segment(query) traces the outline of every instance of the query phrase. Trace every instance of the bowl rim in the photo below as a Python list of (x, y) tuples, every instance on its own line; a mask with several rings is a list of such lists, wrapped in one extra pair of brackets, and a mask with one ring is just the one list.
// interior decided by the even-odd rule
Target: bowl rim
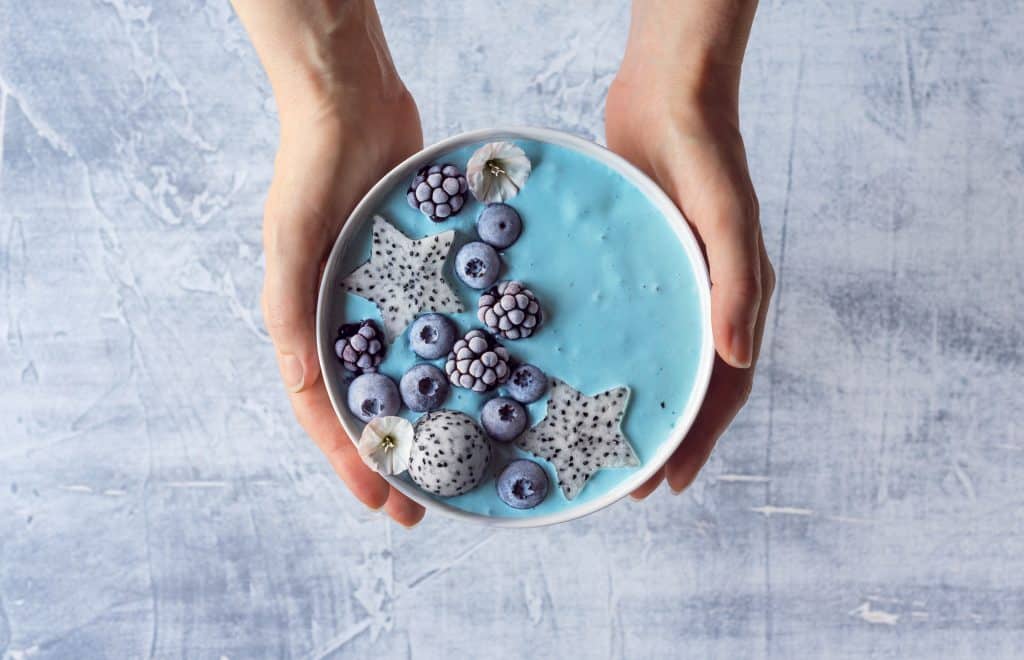
[(642, 192), (668, 221), (683, 246), (695, 275), (700, 301), (702, 333), (700, 359), (689, 398), (669, 437), (664, 440), (647, 463), (604, 495), (579, 506), (571, 506), (560, 512), (533, 517), (500, 517), (468, 512), (435, 499), (397, 476), (382, 475), (390, 485), (427, 509), (458, 519), (497, 527), (514, 528), (540, 527), (570, 521), (589, 515), (620, 500), (651, 478), (677, 449), (690, 429), (703, 402), (710, 380), (715, 355), (711, 324), (710, 283), (705, 260), (694, 233), (680, 210), (662, 189), (641, 170), (600, 144), (557, 129), (523, 126), (508, 126), (473, 130), (454, 135), (422, 149), (394, 167), (367, 192), (346, 219), (327, 258), (320, 282), (316, 310), (316, 343), (322, 378), (336, 416), (349, 438), (356, 444), (360, 431), (349, 418), (339, 376), (335, 375), (336, 368), (332, 347), (333, 328), (328, 327), (327, 299), (335, 291), (345, 244), (373, 214), (374, 210), (387, 195), (418, 168), (445, 153), (471, 144), (504, 140), (533, 140), (575, 150), (604, 164), (626, 178)]

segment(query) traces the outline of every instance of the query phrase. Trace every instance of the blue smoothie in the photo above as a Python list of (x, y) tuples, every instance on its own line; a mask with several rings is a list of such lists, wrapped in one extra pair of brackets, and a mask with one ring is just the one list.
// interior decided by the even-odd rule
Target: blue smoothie
[[(655, 205), (629, 181), (603, 163), (569, 148), (537, 141), (515, 140), (531, 160), (533, 170), (521, 193), (507, 202), (521, 214), (524, 228), (518, 241), (500, 253), (505, 266), (500, 279), (521, 280), (536, 294), (544, 312), (543, 326), (530, 338), (502, 342), (515, 360), (531, 363), (589, 396), (622, 385), (632, 390), (622, 428), (644, 466), (670, 436), (696, 385), (703, 331), (698, 282), (682, 243)], [(436, 499), (464, 511), (494, 517), (532, 517), (560, 513), (600, 498), (642, 467), (600, 469), (575, 499), (569, 502), (558, 487), (553, 466), (510, 445), (494, 443), (488, 476), (475, 490), (460, 496)], [(446, 265), (447, 277), (468, 311), (451, 315), (462, 334), (481, 325), (475, 316), (480, 292), (464, 285), (451, 269), (459, 246), (477, 239), (475, 220), (484, 205), (467, 193), (467, 203), (459, 214), (439, 224), (407, 205), (405, 183), (391, 192), (376, 211), (412, 239), (454, 228), (457, 236)], [(503, 503), (496, 494), (495, 477), (512, 458), (529, 457), (545, 466), (552, 484), (545, 501), (533, 509), (517, 510)], [(379, 371), (397, 380), (413, 365), (423, 361), (410, 350), (407, 330), (391, 345)], [(367, 219), (344, 253), (339, 272), (349, 274), (370, 257), (371, 222)], [(461, 411), (478, 420), (482, 405), (496, 393), (478, 394), (454, 386), (444, 407)], [(381, 319), (373, 303), (339, 290), (345, 320)], [(462, 172), (479, 143), (449, 152), (433, 162), (456, 164)], [(544, 418), (547, 396), (527, 407), (533, 424)], [(346, 383), (352, 378), (337, 363), (335, 367)], [(421, 415), (403, 409), (402, 415), (413, 421)], [(443, 369), (443, 358), (432, 363)]]

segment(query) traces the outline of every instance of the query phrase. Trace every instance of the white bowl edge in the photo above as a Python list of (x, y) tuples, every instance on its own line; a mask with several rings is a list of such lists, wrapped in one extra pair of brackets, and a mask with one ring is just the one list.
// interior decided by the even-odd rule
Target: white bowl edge
[(581, 518), (615, 503), (643, 484), (663, 465), (679, 446), (692, 425), (706, 394), (714, 360), (714, 349), (710, 318), (710, 285), (703, 255), (693, 233), (681, 212), (661, 188), (639, 169), (601, 145), (559, 130), (533, 127), (505, 127), (469, 131), (450, 137), (425, 148), (403, 161), (377, 182), (355, 207), (344, 224), (327, 259), (320, 285), (316, 313), (316, 339), (322, 377), (335, 413), (347, 434), (355, 441), (360, 431), (351, 423), (338, 377), (328, 376), (336, 368), (331, 340), (334, 329), (327, 327), (326, 308), (328, 295), (339, 293), (333, 285), (339, 279), (336, 273), (346, 242), (362, 226), (356, 219), (365, 216), (364, 221), (394, 187), (411, 175), (414, 170), (444, 153), (473, 143), (519, 139), (545, 142), (572, 149), (591, 157), (612, 168), (632, 182), (658, 209), (668, 220), (687, 253), (698, 284), (703, 327), (700, 360), (689, 399), (674, 428), (673, 434), (663, 442), (647, 464), (602, 497), (559, 513), (529, 518), (504, 518), (468, 512), (436, 500), (396, 476), (384, 477), (391, 485), (430, 511), (437, 511), (455, 518), (499, 527), (518, 528), (546, 526)]

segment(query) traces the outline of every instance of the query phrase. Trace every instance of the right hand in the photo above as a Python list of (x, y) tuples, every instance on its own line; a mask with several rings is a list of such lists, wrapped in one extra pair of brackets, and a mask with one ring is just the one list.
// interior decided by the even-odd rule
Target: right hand
[(345, 220), (357, 202), (387, 171), (422, 147), (420, 120), (414, 100), (403, 87), (399, 93), (357, 94), (358, 111), (341, 109), (330, 101), (301, 102), (294, 98), (283, 99), (291, 106), (281, 111), (281, 137), (264, 216), (263, 235), (266, 269), (262, 299), (263, 314), (296, 418), (325, 455), (334, 470), (360, 501), (374, 510), (382, 508), (397, 522), (410, 528), (423, 518), (424, 509), (395, 489), (363, 463), (354, 445), (337, 420), (320, 374), (315, 335), (315, 311), (319, 283), (325, 260)]

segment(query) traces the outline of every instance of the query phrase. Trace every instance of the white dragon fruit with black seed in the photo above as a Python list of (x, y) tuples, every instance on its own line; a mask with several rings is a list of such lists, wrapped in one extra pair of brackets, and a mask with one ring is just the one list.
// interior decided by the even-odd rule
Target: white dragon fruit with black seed
[(383, 360), (386, 352), (386, 347), (383, 341), (383, 335), (373, 320), (369, 319), (358, 322), (343, 324), (339, 328), (335, 346), (335, 353), (346, 369), (357, 374), (374, 372)]
[(626, 387), (617, 387), (589, 397), (562, 381), (553, 378), (544, 419), (518, 437), (515, 442), (520, 448), (549, 461), (555, 466), (559, 485), (568, 500), (574, 499), (599, 469), (638, 466), (639, 459), (621, 427), (631, 391)]
[(480, 296), (478, 307), (478, 319), (487, 326), (491, 332), (511, 340), (530, 337), (537, 329), (542, 321), (542, 311), (534, 293), (520, 282), (512, 280), (500, 282)]
[(414, 426), (414, 439), (409, 459), (408, 474), (419, 487), (428, 492), (445, 497), (460, 495), (468, 492), (477, 486), (485, 475), (491, 452), (491, 447), (484, 433), (469, 415), (456, 411), (442, 410), (428, 413), (419, 418)]
[(507, 381), (511, 370), (509, 365), (510, 357), (509, 352), (494, 337), (479, 329), (473, 329), (456, 342), (448, 356), (445, 365), (445, 371), (452, 385), (478, 392), (490, 391)]
[(380, 215), (373, 217), (371, 253), (370, 260), (359, 267), (340, 282), (341, 288), (374, 303), (381, 314), (387, 344), (399, 336), (418, 314), (424, 312), (453, 313), (463, 311), (463, 306), (442, 273), (454, 238), (454, 231), (446, 231), (416, 239), (409, 238)]
[(432, 165), (419, 169), (407, 191), (407, 200), (410, 206), (419, 210), (434, 222), (441, 222), (459, 213), (465, 204), (468, 187), (466, 178), (455, 165), (449, 163)]

